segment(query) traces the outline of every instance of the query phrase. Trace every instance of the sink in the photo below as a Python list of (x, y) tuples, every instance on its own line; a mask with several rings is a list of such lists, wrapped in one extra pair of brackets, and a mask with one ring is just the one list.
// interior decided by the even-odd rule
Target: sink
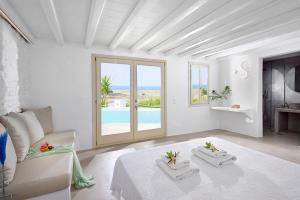
[(289, 108), (292, 109), (300, 110), (300, 103), (291, 103), (290, 105), (289, 103)]

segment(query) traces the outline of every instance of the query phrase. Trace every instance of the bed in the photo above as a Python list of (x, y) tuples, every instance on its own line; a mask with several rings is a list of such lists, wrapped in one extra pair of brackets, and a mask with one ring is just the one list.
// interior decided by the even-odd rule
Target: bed
[[(134, 200), (219, 200), (300, 200), (300, 165), (249, 149), (222, 139), (211, 137), (207, 138), (199, 139), (142, 150), (126, 154), (119, 157), (115, 164), (111, 187), (112, 192), (117, 199)], [(175, 181), (167, 176), (156, 164), (154, 161), (168, 150), (174, 150), (179, 151), (182, 156), (189, 158), (192, 163), (199, 167), (200, 171), (198, 175), (179, 181)], [(214, 167), (193, 155), (191, 149), (196, 147), (206, 141), (210, 141), (220, 148), (225, 150), (229, 153), (237, 156), (237, 160), (234, 164), (218, 168)]]

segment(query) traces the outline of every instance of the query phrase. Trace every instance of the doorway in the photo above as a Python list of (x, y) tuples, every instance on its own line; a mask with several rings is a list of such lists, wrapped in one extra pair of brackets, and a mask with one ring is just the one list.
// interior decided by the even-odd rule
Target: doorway
[(299, 133), (300, 131), (300, 127), (299, 123), (300, 117), (300, 60), (299, 52), (294, 54), (285, 55), (264, 59), (263, 66), (263, 115), (264, 135), (271, 133), (284, 134), (288, 132)]
[(105, 56), (95, 56), (94, 82), (95, 86), (94, 92), (95, 102), (94, 110), (95, 109), (94, 124), (96, 135), (96, 146), (105, 146), (113, 144), (117, 144), (131, 142), (153, 138), (163, 137), (165, 134), (165, 61), (134, 58)]

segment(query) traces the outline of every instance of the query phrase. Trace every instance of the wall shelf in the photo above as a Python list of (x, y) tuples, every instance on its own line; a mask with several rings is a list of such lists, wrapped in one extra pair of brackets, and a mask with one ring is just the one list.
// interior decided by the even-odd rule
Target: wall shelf
[(228, 112), (242, 113), (242, 114), (246, 115), (247, 119), (246, 117), (246, 122), (251, 123), (253, 123), (253, 110), (249, 107), (234, 108), (222, 106), (220, 107), (211, 107), (212, 110)]

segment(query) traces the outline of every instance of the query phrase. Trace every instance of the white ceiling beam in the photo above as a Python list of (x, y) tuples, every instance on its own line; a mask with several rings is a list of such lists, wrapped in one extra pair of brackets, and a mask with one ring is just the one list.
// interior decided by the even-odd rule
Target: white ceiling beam
[[(254, 42), (249, 43), (240, 45), (226, 50), (221, 52), (212, 54), (205, 57), (207, 59), (213, 59), (213, 60), (217, 59), (221, 57), (229, 56), (235, 54), (258, 54), (262, 57), (266, 57), (268, 54), (269, 49), (273, 52), (274, 49), (280, 50), (278, 51), (283, 52), (294, 52), (299, 51), (299, 47), (300, 39), (300, 30), (292, 32), (282, 35), (265, 39), (266, 40), (261, 40)], [(284, 46), (286, 48), (281, 48)]]
[(230, 33), (213, 41), (206, 44), (203, 44), (198, 47), (191, 50), (189, 50), (179, 54), (181, 56), (192, 55), (207, 51), (218, 47), (242, 38), (250, 37), (253, 35), (265, 32), (275, 27), (281, 26), (287, 23), (296, 19), (300, 18), (299, 11), (300, 11), (300, 7), (299, 6), (295, 8), (279, 14), (277, 16), (273, 16), (249, 27), (243, 29), (235, 32)]
[(209, 0), (186, 0), (174, 10), (165, 18), (139, 39), (131, 48), (132, 52), (140, 49), (154, 39), (160, 33), (174, 26), (189, 16), (206, 3)]
[[(261, 49), (268, 49), (268, 50), (280, 47), (287, 45), (286, 48), (282, 49), (282, 51), (290, 52), (294, 52), (299, 51), (299, 46), (294, 45), (292, 44), (298, 44), (300, 40), (299, 34), (299, 30), (296, 30), (294, 25), (296, 25), (296, 27), (300, 28), (299, 23), (293, 25), (289, 25), (289, 28), (290, 32), (286, 34), (282, 35), (274, 36), (274, 37), (271, 35), (267, 35), (265, 39), (261, 39), (244, 44), (233, 47), (225, 50), (221, 50), (217, 52), (212, 53), (208, 53), (204, 56), (202, 56), (206, 59), (216, 59), (222, 57), (229, 56), (235, 54), (247, 54), (256, 53), (260, 52), (260, 56), (265, 56), (264, 50), (263, 52), (258, 51)], [(193, 57), (196, 58), (196, 56)], [(295, 47), (296, 46), (296, 50)]]
[(20, 16), (11, 5), (9, 2), (9, 1), (4, 0), (0, 0), (0, 7), (4, 14), (8, 16), (9, 18), (17, 27), (27, 38), (29, 43), (34, 43), (35, 37), (31, 30), (29, 28), (26, 24), (22, 19)]
[(126, 20), (120, 28), (110, 44), (109, 47), (112, 50), (118, 47), (123, 40), (134, 27), (136, 26), (137, 22), (142, 15), (146, 12), (150, 4), (153, 4), (153, 0), (151, 3), (151, 0), (139, 0), (130, 14), (127, 18)]
[(90, 11), (89, 19), (86, 33), (85, 44), (88, 47), (92, 46), (92, 45), (94, 41), (95, 37), (99, 22), (102, 16), (103, 12), (106, 2), (106, 0), (92, 0), (91, 4)]
[(197, 33), (198, 33), (203, 31), (214, 24), (235, 13), (252, 3), (251, 1), (243, 0), (239, 0), (221, 1), (219, 0), (213, 3), (217, 4), (216, 5), (215, 9), (211, 11), (208, 15), (202, 18), (201, 18), (192, 24), (186, 27), (181, 31), (180, 31), (162, 42), (149, 50), (149, 53), (156, 53), (165, 49), (168, 49), (169, 46), (173, 46), (185, 40), (186, 40)]
[(236, 13), (238, 15), (232, 15), (231, 18), (226, 20), (230, 23), (224, 23), (220, 26), (212, 27), (205, 33), (199, 33), (194, 36), (191, 40), (187, 41), (175, 46), (176, 47), (167, 50), (164, 54), (167, 56), (173, 54), (181, 53), (190, 49), (197, 46), (212, 40), (226, 33), (230, 32), (235, 28), (242, 28), (242, 27), (261, 20), (261, 19), (265, 18), (268, 13), (275, 11), (273, 6), (277, 5), (278, 8), (281, 7), (283, 2), (279, 0), (268, 0), (264, 1), (261, 0), (257, 1), (253, 1), (253, 4), (248, 7), (246, 13), (242, 10)]
[[(218, 47), (205, 51), (195, 54), (191, 57), (196, 59), (198, 58), (205, 57), (220, 53), (235, 47), (237, 47), (241, 45), (248, 44), (250, 45), (249, 48), (251, 48), (251, 45), (256, 47), (255, 43), (262, 45), (266, 45), (266, 43), (264, 43), (264, 40), (270, 40), (274, 37), (277, 37), (277, 41), (281, 41), (281, 35), (282, 35), (296, 31), (299, 31), (300, 27), (300, 17), (292, 19), (290, 21), (283, 24), (282, 23), (275, 26), (264, 31), (244, 37), (236, 39), (218, 46)], [(299, 12), (299, 10), (296, 11)], [(254, 43), (252, 44), (249, 43)]]
[(53, 1), (54, 0), (40, 0), (40, 3), (43, 11), (46, 17), (51, 30), (57, 42), (58, 43), (62, 45), (64, 44), (64, 39), (61, 28), (56, 11)]

